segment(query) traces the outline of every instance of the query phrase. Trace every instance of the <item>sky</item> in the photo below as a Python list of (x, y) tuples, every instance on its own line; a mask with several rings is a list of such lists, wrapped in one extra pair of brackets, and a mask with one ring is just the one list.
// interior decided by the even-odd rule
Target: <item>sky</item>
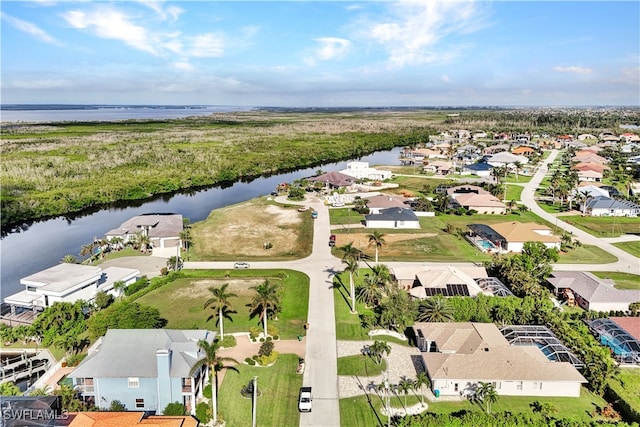
[(0, 1), (1, 103), (218, 105), (304, 107), (471, 106), (543, 106), (640, 105), (640, 1), (493, 1), (435, 0), (387, 1), (52, 1)]

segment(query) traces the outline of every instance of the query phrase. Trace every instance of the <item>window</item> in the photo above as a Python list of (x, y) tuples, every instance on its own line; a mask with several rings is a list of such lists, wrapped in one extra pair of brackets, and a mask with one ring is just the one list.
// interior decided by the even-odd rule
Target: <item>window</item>
[(144, 399), (140, 398), (137, 398), (135, 401), (135, 407), (138, 408), (143, 408), (145, 407), (144, 403)]
[(128, 388), (139, 388), (139, 378), (137, 377), (129, 377), (128, 380)]
[(517, 390), (522, 390), (523, 388), (523, 383), (522, 381), (518, 381), (517, 384)]

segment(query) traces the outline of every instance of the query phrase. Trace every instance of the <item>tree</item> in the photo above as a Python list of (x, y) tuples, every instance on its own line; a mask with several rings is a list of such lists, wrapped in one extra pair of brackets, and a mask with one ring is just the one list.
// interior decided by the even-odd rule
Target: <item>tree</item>
[(110, 294), (103, 291), (99, 291), (96, 295), (94, 299), (94, 305), (100, 310), (106, 308), (113, 303), (114, 299), (113, 295)]
[(251, 318), (258, 314), (263, 323), (265, 338), (268, 334), (267, 325), (267, 318), (270, 311), (274, 314), (281, 303), (281, 298), (278, 285), (270, 283), (269, 280), (265, 280), (262, 284), (249, 288), (255, 291), (255, 294), (249, 305)]
[(66, 412), (76, 412), (81, 411), (84, 407), (84, 403), (80, 398), (77, 390), (71, 386), (66, 384), (60, 384), (59, 388), (55, 390), (53, 394), (61, 397), (61, 403), (62, 409)]
[(375, 263), (378, 264), (378, 255), (379, 249), (386, 244), (384, 237), (386, 235), (377, 230), (375, 230), (370, 234), (368, 236), (368, 247), (375, 246)]
[(480, 381), (478, 389), (476, 393), (478, 397), (486, 406), (486, 412), (491, 415), (491, 405), (498, 401), (498, 395), (493, 384), (489, 382), (484, 382)]
[(357, 286), (356, 291), (356, 295), (357, 299), (365, 304), (365, 307), (371, 307), (375, 306), (378, 302), (382, 294), (378, 281), (375, 275), (371, 274), (367, 274), (362, 283)]
[(518, 174), (519, 172), (522, 168), (522, 162), (518, 161), (515, 161), (513, 164), (515, 172), (516, 178), (517, 181), (518, 179)]
[(163, 415), (168, 416), (183, 416), (186, 414), (186, 410), (185, 405), (176, 401), (177, 402), (169, 403), (163, 411)]
[(536, 400), (528, 406), (532, 407), (533, 412), (540, 413), (547, 421), (551, 419), (553, 415), (557, 410), (553, 404), (549, 402), (542, 403)]
[(375, 340), (373, 345), (369, 346), (369, 354), (379, 366), (382, 362), (384, 354), (389, 355), (391, 351), (390, 345), (385, 341), (379, 341)]
[(77, 258), (73, 255), (70, 254), (66, 255), (61, 259), (61, 263), (77, 264), (78, 262)]
[(359, 268), (358, 261), (352, 258), (343, 258), (342, 263), (347, 264), (344, 271), (349, 273), (349, 277), (351, 305), (351, 314), (357, 314), (356, 300), (354, 282), (353, 278), (354, 274), (357, 274)]
[(217, 353), (220, 347), (220, 339), (210, 343), (205, 340), (200, 340), (198, 344), (202, 357), (196, 361), (190, 371), (190, 377), (203, 368), (211, 373), (213, 379), (212, 384), (212, 394), (211, 405), (214, 427), (218, 422), (217, 403), (218, 387), (218, 373), (224, 369), (230, 369), (238, 372), (237, 367), (230, 365), (224, 365), (227, 363), (239, 364), (238, 360), (228, 357), (220, 357)]
[(176, 256), (172, 256), (167, 259), (167, 260), (166, 264), (168, 269), (175, 271), (177, 271), (181, 269), (183, 265), (183, 262), (181, 258)]
[[(49, 385), (42, 386), (44, 387), (34, 389), (33, 391), (28, 394), (31, 396), (47, 396), (51, 395), (51, 390)], [(0, 394), (4, 394), (2, 393), (0, 392)]]
[(422, 390), (423, 386), (430, 387), (430, 381), (428, 377), (424, 371), (420, 371), (422, 372), (417, 373), (416, 377), (414, 381), (414, 390), (419, 390), (420, 394), (419, 398), (422, 404), (423, 402), (424, 404), (424, 393), (423, 395)]
[(420, 304), (418, 308), (418, 313), (417, 320), (425, 322), (445, 322), (452, 321), (454, 317), (454, 310), (449, 301), (443, 295), (436, 295), (425, 300), (424, 303)]
[(404, 394), (404, 406), (406, 409), (406, 399), (409, 392), (414, 389), (414, 384), (413, 380), (409, 379), (405, 376), (402, 376), (397, 386), (399, 392), (405, 393)]
[(121, 280), (114, 282), (113, 288), (121, 297), (124, 292), (127, 286), (125, 282)]
[(92, 339), (96, 339), (106, 333), (107, 329), (155, 329), (165, 327), (168, 321), (160, 317), (160, 313), (158, 309), (153, 307), (147, 306), (134, 302), (123, 300), (114, 303), (105, 309), (96, 313), (87, 320), (87, 327), (89, 334)]
[(381, 302), (378, 310), (380, 314), (379, 323), (386, 326), (390, 329), (394, 329), (400, 333), (404, 333), (407, 327), (412, 325), (417, 315), (417, 308), (414, 300), (410, 298), (409, 293), (396, 287), (390, 289), (389, 294)]
[(7, 381), (9, 382), (1, 383), (0, 386), (0, 395), (3, 396), (21, 396), (22, 392), (18, 386), (13, 382), (11, 381)]
[(108, 411), (113, 412), (123, 412), (127, 410), (126, 405), (119, 400), (112, 400), (109, 407)]
[(227, 292), (227, 288), (230, 284), (224, 284), (219, 287), (209, 287), (208, 289), (212, 295), (204, 304), (204, 308), (210, 307), (215, 313), (206, 320), (216, 317), (216, 325), (219, 324), (220, 332), (220, 339), (224, 338), (224, 330), (223, 323), (225, 318), (233, 321), (230, 315), (237, 312), (233, 311), (229, 299), (233, 297), (237, 297), (237, 294), (231, 292)]

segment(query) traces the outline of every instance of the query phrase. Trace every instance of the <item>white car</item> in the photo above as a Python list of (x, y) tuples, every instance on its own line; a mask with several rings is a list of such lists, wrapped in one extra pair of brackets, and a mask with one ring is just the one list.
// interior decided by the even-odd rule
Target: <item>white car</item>
[(250, 267), (249, 263), (243, 262), (237, 262), (235, 263), (234, 264), (234, 268), (237, 269), (246, 269), (250, 268)]
[(301, 387), (300, 390), (299, 397), (298, 408), (300, 412), (311, 412), (312, 408), (312, 387)]

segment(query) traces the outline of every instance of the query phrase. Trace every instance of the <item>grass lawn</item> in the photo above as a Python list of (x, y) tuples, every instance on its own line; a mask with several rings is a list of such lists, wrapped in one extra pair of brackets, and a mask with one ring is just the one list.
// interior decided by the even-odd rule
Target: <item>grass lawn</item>
[[(376, 426), (383, 427), (387, 425), (387, 417), (380, 412), (384, 407), (385, 403), (383, 397), (375, 392), (371, 392), (368, 399), (366, 395), (352, 397), (340, 399), (340, 410), (341, 426), (348, 427), (372, 427)], [(404, 394), (399, 395), (393, 395), (390, 400), (390, 405), (394, 408), (402, 408), (404, 403)], [(419, 403), (418, 398), (410, 392), (406, 399), (406, 404), (409, 406)]]
[[(557, 418), (565, 418), (577, 421), (588, 421), (592, 420), (592, 415), (596, 408), (605, 406), (607, 403), (604, 399), (590, 392), (589, 390), (582, 388), (580, 398), (562, 397), (539, 397), (517, 396), (499, 396), (498, 401), (492, 405), (492, 413), (504, 412), (521, 413), (532, 412), (530, 404), (536, 401), (543, 403), (547, 402), (553, 405), (557, 411), (553, 416)], [(442, 401), (430, 402), (428, 412), (441, 413), (451, 413), (462, 410), (477, 411), (479, 412), (484, 410), (479, 405), (466, 400), (459, 402)]]
[(635, 241), (633, 242), (627, 242), (613, 243), (613, 245), (637, 257), (640, 257), (640, 241)]
[(600, 272), (596, 271), (591, 273), (598, 277), (604, 279), (608, 278), (614, 280), (616, 289), (640, 290), (640, 276), (634, 274), (619, 272)]
[(408, 191), (415, 194), (420, 193), (424, 193), (425, 186), (430, 187), (433, 191), (439, 184), (448, 185), (457, 185), (457, 181), (452, 179), (443, 179), (431, 178), (424, 176), (417, 177), (417, 176), (408, 177), (404, 176), (396, 176), (389, 181), (398, 184), (400, 188), (384, 190), (385, 192), (398, 194), (402, 191)]
[[(336, 330), (336, 340), (369, 340), (368, 331), (361, 326), (360, 318), (358, 314), (353, 314), (350, 312), (349, 283), (348, 274), (342, 273), (334, 279), (334, 283), (339, 283), (341, 279), (344, 286), (338, 285), (334, 285), (334, 299)], [(364, 303), (356, 302), (358, 313), (363, 314), (373, 314), (373, 311), (364, 307)], [(361, 270), (355, 278), (356, 282), (364, 275), (364, 270)]]
[(509, 175), (506, 180), (507, 183), (512, 184), (510, 183), (522, 184), (527, 183), (531, 180), (533, 176), (531, 175), (525, 175), (519, 174), (517, 178), (516, 178), (515, 174), (509, 174)]
[(370, 356), (359, 354), (349, 356), (339, 357), (337, 360), (337, 369), (338, 375), (376, 376), (381, 374), (386, 368), (386, 361), (382, 358), (382, 362), (379, 366)]
[[(520, 186), (522, 185), (514, 185), (509, 184), (507, 185), (506, 200), (508, 201), (515, 200), (517, 201), (521, 200), (521, 194), (523, 190), (524, 187)], [(503, 197), (504, 195), (503, 193), (499, 198)]]
[(612, 388), (638, 413), (640, 413), (640, 369), (636, 368), (623, 368), (615, 381), (610, 379), (609, 383)]
[(355, 211), (351, 208), (340, 208), (336, 209), (329, 209), (330, 224), (334, 225), (353, 224), (359, 224), (364, 220), (365, 216)]
[(252, 400), (242, 396), (240, 392), (253, 378), (257, 376), (258, 389), (261, 394), (257, 400), (257, 426), (280, 426), (293, 427), (299, 425), (299, 413), (297, 407), (297, 402), (299, 389), (302, 385), (303, 376), (295, 373), (298, 363), (298, 355), (286, 354), (280, 356), (277, 362), (272, 367), (260, 367), (245, 365), (238, 365), (238, 373), (230, 370), (226, 373), (220, 389), (219, 398), (219, 408), (228, 426), (250, 426), (252, 421)]
[(98, 265), (103, 262), (108, 260), (120, 258), (124, 257), (139, 256), (149, 256), (149, 254), (146, 254), (139, 251), (130, 247), (125, 248), (119, 251), (113, 251), (106, 254), (104, 258), (95, 260), (89, 265)]
[(577, 215), (561, 217), (562, 220), (576, 227), (597, 237), (616, 237), (622, 234), (636, 234), (640, 233), (640, 219), (629, 217), (593, 217)]
[(182, 270), (187, 277), (176, 280), (139, 298), (138, 302), (158, 308), (162, 317), (168, 320), (167, 328), (186, 329), (194, 328), (201, 329), (218, 330), (214, 319), (206, 320), (212, 313), (211, 308), (203, 309), (204, 302), (212, 295), (207, 289), (229, 283), (228, 291), (238, 295), (229, 299), (232, 307), (237, 313), (231, 315), (233, 321), (224, 320), (225, 333), (249, 331), (251, 327), (263, 328), (257, 316), (250, 320), (248, 305), (254, 293), (249, 288), (260, 284), (266, 279), (275, 283), (280, 283), (284, 286), (283, 299), (283, 310), (276, 320), (270, 320), (268, 324), (276, 326), (279, 330), (281, 339), (295, 339), (303, 330), (303, 325), (307, 318), (308, 309), (309, 279), (305, 274), (290, 270), (255, 270)]
[(617, 261), (617, 257), (614, 256), (596, 246), (590, 245), (582, 245), (582, 246), (571, 249), (566, 253), (560, 253), (558, 264), (599, 264), (612, 263)]

